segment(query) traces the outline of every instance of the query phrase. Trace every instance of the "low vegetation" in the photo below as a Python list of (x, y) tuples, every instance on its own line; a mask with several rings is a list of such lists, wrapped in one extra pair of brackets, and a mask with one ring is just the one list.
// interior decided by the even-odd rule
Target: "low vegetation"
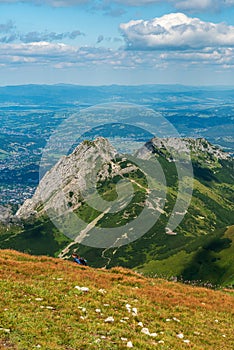
[[(181, 214), (184, 218), (175, 230), (174, 235), (167, 234), (165, 229), (174, 207), (178, 192), (178, 176), (175, 163), (170, 161), (167, 151), (155, 147), (153, 153), (163, 170), (167, 186), (165, 206), (153, 203), (154, 207), (160, 214), (159, 218), (151, 228), (137, 240), (118, 248), (100, 249), (87, 246), (76, 243), (71, 245), (71, 240), (63, 235), (54, 225), (44, 211), (35, 218), (24, 219), (18, 227), (14, 224), (0, 227), (0, 249), (12, 249), (36, 255), (61, 256), (66, 259), (70, 258), (72, 250), (76, 249), (89, 260), (89, 265), (96, 268), (120, 266), (129, 268), (148, 276), (159, 276), (167, 278), (176, 277), (181, 280), (202, 284), (207, 283), (218, 286), (234, 286), (234, 214), (233, 195), (234, 191), (233, 158), (215, 158), (213, 153), (201, 151), (192, 152), (192, 161), (194, 173), (194, 185), (192, 198), (188, 210)], [(111, 202), (118, 198), (117, 187), (125, 193), (125, 183), (118, 180), (127, 180), (131, 183), (134, 193), (129, 202), (125, 199), (117, 211), (101, 213), (95, 206), (79, 196), (74, 187), (66, 188), (68, 207), (86, 224), (93, 224), (104, 229), (121, 227), (139, 217), (144, 207), (150, 206), (148, 199), (150, 188), (147, 178), (134, 162), (123, 158), (117, 158), (104, 165), (100, 172), (97, 183), (97, 191), (104, 200)], [(202, 140), (204, 148), (213, 147)], [(161, 198), (160, 187), (157, 198)], [(77, 228), (77, 235), (81, 232)], [(44, 208), (38, 206), (37, 210)]]
[(161, 349), (193, 349), (230, 350), (234, 348), (234, 301), (233, 290), (225, 289), (216, 291), (199, 287), (194, 287), (161, 279), (147, 278), (130, 270), (116, 267), (109, 270), (86, 267), (81, 267), (72, 262), (43, 256), (39, 257), (32, 256), (10, 250), (0, 250), (0, 273), (1, 277), (0, 288), (0, 348), (21, 350), (32, 349), (53, 350), (112, 349), (121, 349), (132, 348), (145, 350), (154, 348)]

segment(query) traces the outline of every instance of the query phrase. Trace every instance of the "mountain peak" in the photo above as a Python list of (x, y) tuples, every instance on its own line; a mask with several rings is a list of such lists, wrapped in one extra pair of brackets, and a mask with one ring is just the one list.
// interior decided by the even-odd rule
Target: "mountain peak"
[(111, 162), (114, 157), (116, 156), (117, 152), (109, 142), (108, 140), (102, 137), (99, 137), (93, 141), (85, 140), (75, 148), (73, 152), (67, 156), (62, 157), (44, 176), (41, 180), (32, 199), (27, 199), (17, 212), (15, 217), (22, 218), (27, 218), (32, 215), (36, 216), (43, 213), (49, 208), (53, 208), (58, 214), (64, 211), (66, 207), (65, 198), (70, 198), (70, 202), (78, 203), (81, 198), (81, 192), (85, 190), (87, 187), (86, 179), (88, 174), (95, 170), (96, 164), (97, 162), (106, 163)]
[(146, 143), (146, 148), (151, 152), (165, 157), (170, 160), (172, 154), (180, 159), (185, 155), (189, 155), (193, 159), (211, 163), (221, 160), (225, 160), (230, 159), (231, 155), (228, 153), (223, 151), (218, 147), (213, 145), (204, 138), (179, 138), (175, 137), (165, 138), (161, 138), (155, 137)]

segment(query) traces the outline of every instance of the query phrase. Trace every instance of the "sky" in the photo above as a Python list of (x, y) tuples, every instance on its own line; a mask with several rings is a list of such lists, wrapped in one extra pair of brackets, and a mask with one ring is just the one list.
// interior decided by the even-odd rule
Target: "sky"
[(55, 84), (59, 83), (85, 85), (103, 85), (120, 84), (127, 85), (150, 84), (220, 85), (234, 85), (234, 0), (93, 0), (26, 0), (22, 1), (8, 0), (0, 0), (0, 85), (41, 84)]

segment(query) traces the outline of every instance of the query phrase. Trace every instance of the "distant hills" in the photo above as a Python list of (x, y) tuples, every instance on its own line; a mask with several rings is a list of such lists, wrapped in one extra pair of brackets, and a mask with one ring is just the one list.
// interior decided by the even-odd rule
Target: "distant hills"
[[(233, 158), (203, 138), (197, 139), (186, 138), (182, 140), (176, 139), (152, 139), (146, 144), (147, 156), (144, 150), (139, 150), (138, 159), (148, 158), (158, 163), (165, 177), (164, 185), (159, 180), (153, 181), (153, 191), (150, 186), (151, 179), (155, 180), (155, 176), (147, 177), (145, 173), (134, 160), (122, 158), (106, 139), (100, 138), (94, 141), (85, 141), (73, 151), (71, 155), (64, 157), (45, 175), (32, 199), (27, 200), (12, 219), (10, 224), (1, 224), (0, 248), (10, 248), (38, 255), (43, 254), (62, 257), (68, 260), (74, 249), (86, 257), (90, 265), (96, 267), (124, 266), (149, 275), (163, 276), (230, 286), (234, 284), (234, 215), (233, 195), (234, 189)], [(147, 207), (150, 215), (156, 215), (157, 219), (144, 234), (134, 237), (134, 231), (129, 230), (125, 237), (124, 246), (116, 243), (112, 249), (101, 245), (83, 244), (97, 241), (95, 228), (108, 232), (110, 238), (114, 228), (129, 227), (143, 211)], [(180, 165), (185, 169), (183, 175), (187, 182), (191, 181), (184, 144), (189, 149), (194, 173), (192, 200), (186, 211), (173, 213), (179, 189), (178, 180), (178, 165), (173, 161), (170, 151), (176, 152)], [(174, 232), (169, 232), (166, 228), (171, 215), (181, 216), (182, 220)], [(102, 166), (95, 176), (96, 187), (94, 192), (90, 191), (93, 179), (91, 175), (97, 170), (95, 165), (99, 162)], [(113, 210), (104, 206), (119, 197), (119, 201)], [(128, 195), (127, 183), (131, 183), (134, 193)], [(149, 221), (147, 216), (139, 228), (143, 230)], [(105, 205), (100, 208), (102, 201), (93, 196), (96, 190)], [(79, 218), (83, 226), (79, 227), (73, 217)], [(155, 195), (153, 199), (148, 196), (152, 191)], [(61, 219), (54, 222), (56, 216)], [(183, 201), (187, 196), (185, 190)], [(58, 228), (63, 228), (61, 233)]]
[[(126, 123), (128, 118), (129, 129), (122, 130), (122, 138), (127, 137), (127, 132), (130, 131), (132, 142), (146, 142), (153, 136), (163, 137), (176, 136), (194, 138), (205, 138), (210, 142), (228, 152), (234, 154), (234, 126), (233, 122), (234, 108), (234, 87), (209, 86), (155, 85), (125, 86), (118, 85), (104, 86), (85, 86), (62, 84), (55, 85), (28, 85), (0, 87), (0, 188), (1, 192), (0, 205), (12, 205), (14, 210), (33, 194), (38, 184), (40, 160), (43, 150), (54, 131), (66, 120), (76, 113), (79, 123), (79, 131), (86, 133), (87, 129), (86, 118), (80, 118), (82, 114), (87, 116), (92, 108), (93, 114), (89, 116), (92, 138), (99, 136), (109, 137), (114, 130), (110, 124)], [(137, 116), (137, 110), (150, 110), (152, 115), (154, 114), (162, 117), (167, 127), (161, 130), (164, 134), (152, 130), (152, 135), (148, 135), (150, 130), (141, 133), (141, 137), (136, 133), (132, 135)], [(120, 114), (115, 113), (114, 118), (100, 115), (100, 105), (106, 115), (105, 107), (115, 109), (117, 104), (123, 109)], [(128, 115), (126, 104), (134, 106), (136, 110), (135, 119)], [(175, 134), (168, 133), (168, 126), (174, 127)], [(150, 125), (157, 123), (156, 118), (151, 118)], [(90, 135), (86, 135), (77, 144), (85, 139), (89, 139)], [(96, 128), (97, 124), (103, 126), (102, 130)], [(143, 117), (138, 117), (140, 124)]]
[(183, 102), (189, 98), (191, 103), (203, 99), (207, 100), (216, 99), (225, 101), (228, 97), (229, 101), (232, 96), (234, 87), (228, 86), (187, 86), (176, 84), (172, 85), (168, 84), (136, 85), (119, 85), (87, 86), (67, 84), (43, 85), (30, 84), (28, 85), (0, 86), (0, 103), (8, 104), (6, 103), (15, 103), (20, 102), (21, 107), (25, 105), (39, 105), (43, 100), (43, 106), (67, 104), (79, 105), (79, 102), (84, 103), (89, 103), (93, 105), (97, 103), (124, 101), (139, 103), (147, 97), (147, 102), (160, 101), (162, 97), (166, 98), (169, 102), (173, 95), (177, 98), (179, 103)]

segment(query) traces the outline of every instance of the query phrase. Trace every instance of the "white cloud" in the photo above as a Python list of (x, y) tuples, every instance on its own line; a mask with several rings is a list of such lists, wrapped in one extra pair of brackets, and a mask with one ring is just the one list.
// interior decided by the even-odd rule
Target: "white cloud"
[(10, 43), (0, 45), (0, 64), (9, 67), (15, 67), (19, 65), (32, 66), (36, 69), (37, 66), (44, 66), (58, 68), (72, 68), (76, 67), (95, 68), (99, 66), (108, 67), (114, 69), (125, 69), (129, 71), (133, 70), (146, 69), (152, 70), (157, 69), (164, 70), (173, 65), (186, 67), (197, 66), (201, 67), (212, 66), (219, 66), (226, 69), (234, 66), (234, 48), (227, 48), (215, 49), (209, 48), (195, 51), (166, 51), (168, 52), (152, 51), (114, 50), (101, 47), (76, 47), (64, 44), (44, 42), (36, 42), (34, 43)]
[(176, 8), (180, 10), (194, 11), (215, 10), (219, 9), (220, 10), (225, 7), (229, 7), (234, 6), (234, 0), (163, 0), (116, 0), (113, 2), (124, 4), (122, 5), (135, 6), (144, 6), (148, 5), (164, 3), (166, 2), (172, 5)]
[[(108, 0), (93, 1), (89, 0), (20, 0), (22, 1), (14, 0), (0, 0), (0, 3), (15, 3), (19, 2), (26, 3), (32, 3), (36, 5), (48, 5), (54, 7), (70, 7), (85, 4), (89, 4), (97, 8), (101, 9), (110, 5), (118, 4), (135, 7), (138, 6), (143, 6), (157, 4), (165, 4), (165, 1), (180, 10), (195, 11), (217, 10), (221, 10), (226, 7), (230, 7), (234, 6), (234, 0), (112, 0), (114, 1)], [(105, 13), (115, 16), (121, 15), (125, 11), (122, 9), (110, 9)]]
[(4, 44), (0, 45), (0, 59), (2, 63), (8, 63), (10, 64), (16, 62), (31, 62), (32, 60), (35, 62), (45, 63), (47, 61), (61, 60), (61, 58), (65, 55), (71, 54), (76, 50), (72, 47), (64, 44), (54, 44), (47, 42), (40, 42), (36, 43), (31, 43), (27, 44), (23, 43), (15, 44)]
[(164, 60), (168, 62), (176, 62), (181, 64), (185, 63), (189, 66), (193, 65), (216, 65), (230, 67), (234, 64), (234, 49), (230, 48), (223, 48), (221, 49), (212, 51), (207, 49), (202, 51), (196, 52), (170, 52), (162, 54)]
[[(19, 65), (36, 67), (43, 66), (59, 68), (90, 67), (94, 68), (99, 66), (108, 67), (112, 69), (141, 70), (153, 70), (157, 69), (164, 70), (175, 65), (189, 67), (196, 65), (200, 67), (215, 66), (230, 68), (234, 66), (234, 27), (222, 23), (216, 24), (202, 21), (197, 18), (192, 18), (180, 13), (175, 13), (147, 21), (139, 20), (121, 24), (121, 29), (128, 46), (129, 51), (122, 47), (118, 50), (102, 47), (88, 46), (78, 47), (55, 41), (59, 39), (72, 38), (82, 34), (78, 31), (62, 33), (26, 33), (21, 38), (19, 33), (17, 39), (10, 40), (10, 36), (17, 32), (11, 21), (0, 25), (0, 29), (2, 38), (9, 34), (8, 41), (1, 40), (0, 48), (0, 66), (15, 67)], [(98, 43), (111, 41), (100, 34), (97, 39)]]
[(60, 43), (38, 42), (33, 43), (9, 43), (0, 45), (0, 64), (5, 64), (9, 66), (21, 63), (34, 63), (34, 65), (48, 65), (60, 67), (67, 66), (87, 66), (108, 65), (113, 66), (118, 65), (129, 64), (124, 60), (128, 54), (124, 51), (114, 50), (104, 48), (88, 47), (82, 47), (78, 48), (73, 46)]
[(234, 26), (230, 26), (223, 23), (218, 23), (204, 22), (197, 18), (192, 18), (180, 13), (172, 13), (167, 15), (147, 21), (141, 20), (133, 20), (127, 23), (122, 23), (120, 26), (122, 33), (125, 38), (128, 48), (138, 50), (177, 50), (200, 49), (208, 47), (234, 47)]

